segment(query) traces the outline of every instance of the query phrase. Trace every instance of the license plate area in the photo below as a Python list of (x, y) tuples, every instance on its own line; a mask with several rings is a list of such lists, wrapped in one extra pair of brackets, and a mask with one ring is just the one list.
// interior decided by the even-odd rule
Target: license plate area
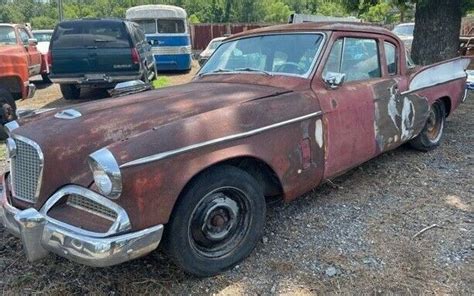
[(85, 74), (84, 76), (86, 81), (106, 81), (108, 80), (106, 75), (104, 74)]

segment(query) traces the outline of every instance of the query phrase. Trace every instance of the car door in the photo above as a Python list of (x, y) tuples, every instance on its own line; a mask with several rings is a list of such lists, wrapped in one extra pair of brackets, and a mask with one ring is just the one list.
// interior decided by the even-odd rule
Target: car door
[(380, 84), (374, 86), (375, 99), (375, 122), (374, 124), (376, 135), (377, 152), (380, 153), (397, 147), (403, 143), (415, 137), (423, 128), (426, 122), (429, 112), (429, 105), (428, 100), (413, 93), (408, 92), (408, 73), (403, 73), (410, 67), (410, 62), (402, 52), (405, 48), (403, 44), (399, 44), (396, 40), (388, 36), (384, 36), (383, 40), (380, 41), (383, 65), (383, 75), (386, 79)]
[(39, 51), (37, 50), (36, 45), (30, 44), (29, 43), (29, 39), (33, 38), (31, 34), (24, 28), (20, 27), (18, 29), (21, 41), (25, 49), (25, 51), (28, 57), (29, 69), (29, 74), (30, 76), (37, 75), (40, 73), (41, 67), (41, 55)]
[[(378, 35), (334, 32), (323, 57), (322, 63), (317, 72), (312, 84), (315, 92), (318, 97), (323, 114), (325, 147), (325, 167), (324, 178), (328, 178), (339, 174), (371, 158), (376, 155), (375, 130), (374, 124), (375, 120), (374, 85), (381, 83), (386, 79), (382, 76), (382, 71)], [(339, 85), (328, 85), (324, 79), (334, 74), (345, 74), (345, 81)]]

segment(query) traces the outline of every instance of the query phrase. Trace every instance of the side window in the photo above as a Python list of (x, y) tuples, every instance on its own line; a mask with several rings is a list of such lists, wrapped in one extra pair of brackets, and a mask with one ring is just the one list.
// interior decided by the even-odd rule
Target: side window
[(384, 46), (386, 61), (388, 72), (391, 75), (396, 75), (398, 70), (397, 67), (397, 61), (396, 48), (393, 44), (388, 42), (384, 42)]
[(19, 29), (20, 37), (21, 40), (24, 45), (28, 45), (28, 39), (30, 38), (28, 33), (23, 29)]
[(379, 61), (379, 57), (377, 43), (375, 39), (351, 38), (343, 38), (335, 42), (330, 54), (323, 73), (332, 72), (342, 73), (346, 74), (345, 81), (355, 81), (364, 80), (381, 77), (381, 69)]

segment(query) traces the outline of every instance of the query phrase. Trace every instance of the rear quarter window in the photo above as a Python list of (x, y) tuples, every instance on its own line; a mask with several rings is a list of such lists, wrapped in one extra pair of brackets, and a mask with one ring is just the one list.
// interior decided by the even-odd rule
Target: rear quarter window
[(74, 22), (62, 23), (57, 26), (52, 39), (52, 48), (85, 48), (89, 47), (106, 48), (127, 48), (131, 47), (129, 35), (123, 23), (119, 22), (86, 21), (85, 21), (83, 22)]

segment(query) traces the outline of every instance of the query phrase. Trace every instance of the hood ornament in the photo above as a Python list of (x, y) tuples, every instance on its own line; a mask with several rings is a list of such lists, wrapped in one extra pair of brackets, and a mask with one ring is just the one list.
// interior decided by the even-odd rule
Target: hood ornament
[(68, 120), (77, 118), (82, 116), (82, 114), (78, 111), (74, 109), (67, 109), (60, 111), (55, 114), (54, 117), (60, 119), (66, 119)]

